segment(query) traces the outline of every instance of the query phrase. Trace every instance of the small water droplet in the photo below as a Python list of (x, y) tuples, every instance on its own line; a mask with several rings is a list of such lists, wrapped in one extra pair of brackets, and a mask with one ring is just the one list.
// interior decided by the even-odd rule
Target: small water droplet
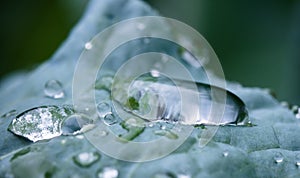
[(81, 167), (88, 167), (90, 166), (100, 159), (101, 155), (99, 153), (95, 152), (83, 152), (73, 157), (73, 159), (74, 163)]
[(141, 23), (139, 23), (138, 22), (137, 27), (139, 30), (144, 30), (146, 28), (145, 24)]
[(100, 118), (104, 118), (106, 115), (111, 114), (112, 114), (111, 107), (111, 105), (109, 103), (105, 102), (100, 102), (97, 106), (97, 108), (98, 114)]
[(114, 118), (116, 117), (112, 114), (107, 114), (103, 119), (104, 123), (109, 126), (112, 125), (116, 124), (117, 122), (117, 118)]
[(91, 50), (93, 47), (92, 43), (91, 42), (87, 42), (85, 45), (85, 49), (87, 50)]
[(149, 127), (151, 128), (155, 126), (154, 125), (153, 123), (149, 123), (148, 126)]
[(64, 97), (65, 95), (62, 84), (59, 81), (55, 80), (51, 80), (47, 81), (44, 87), (44, 94), (48, 97), (55, 99), (59, 99)]
[(12, 110), (6, 113), (1, 116), (2, 118), (6, 118), (17, 114), (17, 111), (16, 110)]
[(112, 167), (106, 167), (102, 168), (100, 171), (99, 169), (98, 175), (97, 173), (98, 178), (117, 178), (119, 174), (118, 170)]
[(227, 150), (226, 149), (223, 153), (223, 156), (226, 157), (229, 155), (229, 151)]
[(154, 69), (150, 71), (151, 76), (156, 78), (160, 76), (160, 72)]
[(293, 105), (291, 109), (294, 114), (297, 114), (298, 112), (299, 107), (297, 105)]
[(278, 152), (277, 152), (274, 157), (275, 164), (276, 163), (282, 163), (283, 161), (283, 157), (282, 153)]
[(300, 154), (297, 154), (296, 157), (296, 167), (297, 165), (300, 169)]
[(166, 130), (166, 125), (162, 125), (161, 128), (161, 130)]

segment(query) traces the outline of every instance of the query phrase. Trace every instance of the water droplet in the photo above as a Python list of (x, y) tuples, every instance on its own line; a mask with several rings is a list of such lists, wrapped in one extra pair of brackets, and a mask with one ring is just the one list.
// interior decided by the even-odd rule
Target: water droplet
[(223, 156), (226, 157), (229, 155), (228, 149), (227, 151), (226, 149), (223, 153)]
[(300, 169), (300, 154), (297, 154), (296, 157), (296, 167), (297, 165)]
[(119, 174), (118, 170), (114, 168), (110, 167), (106, 167), (102, 168), (100, 171), (99, 169), (97, 176), (98, 174), (98, 178), (117, 178)]
[(112, 125), (116, 124), (117, 122), (117, 118), (114, 118), (116, 117), (112, 114), (107, 114), (103, 119), (104, 123), (109, 126)]
[(138, 22), (137, 27), (139, 30), (144, 30), (146, 28), (145, 24), (141, 23), (139, 23)]
[(154, 69), (150, 71), (151, 76), (156, 78), (160, 76), (160, 72)]
[(85, 45), (85, 49), (87, 50), (91, 50), (93, 47), (92, 43), (91, 42), (87, 42)]
[(149, 122), (147, 126), (151, 128), (154, 127), (154, 124), (150, 122), (150, 124)]
[(13, 116), (17, 114), (17, 111), (16, 110), (12, 110), (6, 113), (1, 116), (3, 118), (7, 118), (11, 116)]
[(291, 109), (294, 114), (297, 114), (298, 112), (299, 107), (296, 105), (294, 105), (294, 107), (293, 105)]
[(73, 157), (73, 159), (74, 163), (81, 167), (88, 167), (90, 166), (100, 159), (101, 155), (99, 153), (95, 152), (85, 152), (81, 153)]
[(161, 130), (165, 130), (166, 129), (166, 125), (162, 125), (161, 128)]
[(55, 80), (51, 80), (47, 81), (44, 87), (44, 92), (46, 96), (51, 98), (58, 99), (63, 98), (65, 95), (62, 85), (59, 81)]
[(112, 114), (111, 107), (111, 105), (109, 103), (105, 102), (100, 102), (97, 106), (97, 108), (98, 114), (100, 118), (104, 118), (106, 115), (111, 114)]
[(274, 161), (277, 163), (282, 163), (284, 158), (283, 157), (282, 153), (278, 152), (277, 152), (274, 157)]
[(62, 122), (74, 112), (72, 108), (65, 106), (66, 107), (48, 106), (43, 106), (31, 109), (24, 112), (17, 116), (11, 123), (8, 129), (15, 134), (22, 136), (34, 142), (42, 140), (50, 139), (61, 135), (62, 133), (61, 128)]

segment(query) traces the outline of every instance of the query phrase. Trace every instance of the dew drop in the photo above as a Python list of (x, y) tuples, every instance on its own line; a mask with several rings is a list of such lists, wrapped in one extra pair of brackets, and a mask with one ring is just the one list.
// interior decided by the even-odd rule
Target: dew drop
[(117, 120), (113, 114), (107, 114), (103, 119), (104, 123), (109, 126), (112, 125), (116, 124), (117, 122)]
[(283, 161), (283, 157), (282, 153), (278, 152), (277, 152), (274, 157), (275, 164), (276, 163), (282, 163)]
[(55, 99), (59, 99), (64, 97), (65, 95), (62, 84), (57, 80), (50, 80), (48, 81), (47, 81), (44, 87), (44, 93), (47, 97)]
[(286, 107), (284, 108), (289, 108), (289, 103), (286, 101), (282, 101), (281, 103), (280, 101), (281, 106)]
[(100, 171), (99, 169), (98, 175), (97, 173), (98, 178), (117, 178), (119, 174), (118, 170), (114, 168), (110, 167), (106, 167), (102, 168)]
[(112, 114), (111, 107), (111, 105), (109, 103), (105, 102), (101, 102), (97, 105), (97, 109), (98, 115), (100, 118), (104, 118), (106, 115), (111, 114)]
[(63, 146), (66, 142), (66, 140), (64, 138), (62, 141), (61, 139), (61, 143)]
[(300, 154), (297, 154), (296, 157), (296, 167), (297, 165), (300, 169)]
[(93, 164), (100, 159), (101, 155), (99, 153), (95, 152), (83, 152), (73, 157), (73, 159), (74, 163), (81, 167), (89, 167)]
[(151, 76), (156, 78), (160, 76), (160, 72), (154, 69), (150, 71)]
[(294, 105), (294, 107), (293, 105), (291, 109), (294, 114), (300, 113), (299, 112), (299, 107), (296, 105)]
[(87, 50), (91, 50), (93, 47), (92, 43), (91, 42), (87, 42), (85, 45), (85, 49)]
[(229, 155), (228, 149), (227, 151), (226, 149), (223, 153), (223, 156), (226, 157)]
[(158, 173), (153, 176), (153, 178), (172, 178), (177, 177), (172, 173), (168, 172), (166, 173)]

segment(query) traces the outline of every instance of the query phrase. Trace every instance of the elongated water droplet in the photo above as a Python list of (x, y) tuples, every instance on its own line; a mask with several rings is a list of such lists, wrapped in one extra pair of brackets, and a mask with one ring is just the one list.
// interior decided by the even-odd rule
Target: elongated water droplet
[(40, 107), (31, 109), (24, 112), (18, 115), (11, 123), (8, 129), (15, 134), (22, 136), (30, 140), (35, 142), (41, 140), (50, 139), (62, 135), (61, 126), (64, 120), (68, 117), (74, 113), (73, 109), (67, 106), (63, 107), (51, 106), (42, 106)]
[(91, 50), (93, 47), (92, 43), (91, 42), (87, 42), (85, 45), (85, 49), (87, 50)]
[[(128, 96), (128, 93), (112, 93), (113, 99), (135, 114), (144, 119), (150, 121), (161, 121), (178, 122), (187, 125), (198, 125), (202, 124), (207, 125), (229, 125), (250, 126), (254, 125), (249, 122), (248, 112), (244, 103), (241, 99), (231, 92), (221, 88), (202, 83), (192, 82), (173, 78), (171, 82), (163, 78), (165, 77), (161, 75), (159, 80), (154, 80), (141, 77), (136, 79), (130, 83), (130, 91), (136, 91), (133, 93), (138, 93), (139, 90), (142, 94), (141, 98), (138, 100), (131, 95), (129, 95), (129, 99), (124, 100), (124, 96)], [(219, 106), (224, 107), (224, 112), (222, 118), (216, 119), (210, 115), (214, 106)], [(212, 91), (213, 89), (214, 94), (222, 96), (224, 93), (224, 101), (213, 100)], [(183, 93), (186, 99), (187, 97), (189, 102), (182, 106), (181, 97)], [(134, 100), (130, 104), (136, 107), (128, 107), (130, 99)], [(152, 77), (157, 76), (156, 72), (152, 71)], [(193, 90), (191, 86), (196, 86), (196, 91)], [(175, 85), (171, 83), (176, 81), (176, 85)], [(115, 91), (122, 91), (121, 89)], [(198, 114), (191, 114), (193, 113), (200, 113)]]
[(62, 84), (59, 81), (55, 80), (51, 80), (47, 81), (44, 88), (44, 92), (46, 96), (54, 99), (59, 99), (64, 97), (65, 95)]
[(296, 167), (297, 165), (300, 169), (300, 154), (297, 154), (296, 157), (295, 162), (296, 160)]
[(111, 105), (109, 103), (105, 102), (100, 102), (97, 106), (97, 108), (98, 114), (100, 118), (104, 118), (106, 115), (111, 114), (112, 114), (111, 107)]
[(100, 169), (97, 174), (98, 178), (117, 178), (119, 174), (118, 170), (112, 167), (105, 167), (101, 169)]
[(274, 157), (275, 164), (276, 163), (282, 163), (284, 158), (282, 154), (283, 153), (277, 152)]
[(117, 118), (112, 114), (107, 114), (103, 119), (104, 123), (109, 126), (112, 125), (116, 124), (117, 122)]
[(89, 167), (93, 164), (100, 159), (101, 155), (99, 153), (95, 152), (83, 152), (73, 157), (73, 159), (74, 163), (81, 167)]

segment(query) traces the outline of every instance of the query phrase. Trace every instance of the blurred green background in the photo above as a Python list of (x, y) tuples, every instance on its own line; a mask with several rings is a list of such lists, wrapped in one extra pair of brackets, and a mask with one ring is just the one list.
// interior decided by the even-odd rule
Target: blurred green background
[[(228, 0), (224, 1), (220, 0), (145, 0), (164, 16), (177, 19), (186, 23), (198, 30), (209, 42), (217, 54), (222, 64), (227, 80), (236, 81), (246, 86), (253, 86), (273, 89), (280, 101), (284, 100), (294, 104), (300, 104), (300, 0), (294, 0)], [(1, 26), (0, 30), (1, 44), (1, 64), (0, 77), (2, 78), (13, 71), (30, 69), (50, 57), (68, 35), (72, 28), (80, 18), (88, 1), (84, 0), (45, 0), (41, 1), (33, 0), (5, 0), (0, 2), (0, 14)]]

